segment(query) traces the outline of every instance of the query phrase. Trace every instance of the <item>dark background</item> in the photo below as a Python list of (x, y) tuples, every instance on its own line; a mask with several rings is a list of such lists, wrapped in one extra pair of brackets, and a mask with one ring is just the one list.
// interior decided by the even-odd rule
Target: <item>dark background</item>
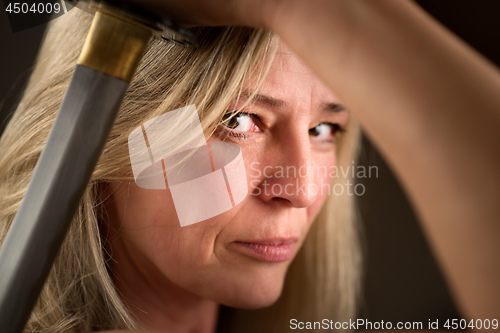
[[(365, 250), (365, 288), (361, 310), (361, 317), (374, 321), (420, 321), (427, 323), (428, 319), (440, 319), (441, 325), (443, 320), (459, 317), (445, 284), (415, 218), (410, 205), (394, 177), (382, 158), (365, 138), (360, 161), (361, 165), (378, 165), (379, 177), (364, 180), (367, 191), (360, 201), (360, 208), (363, 221), (363, 232), (366, 243)], [(463, 39), (493, 61), (500, 65), (500, 0), (418, 0), (419, 4)], [(31, 70), (46, 25), (41, 25), (17, 33), (12, 33), (4, 8), (0, 3), (0, 134), (19, 98)]]

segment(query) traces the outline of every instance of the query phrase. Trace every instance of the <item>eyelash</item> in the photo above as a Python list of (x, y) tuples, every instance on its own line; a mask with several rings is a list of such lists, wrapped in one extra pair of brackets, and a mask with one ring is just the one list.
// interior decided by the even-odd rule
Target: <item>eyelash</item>
[(230, 130), (226, 130), (226, 131), (228, 135), (236, 138), (242, 140), (248, 139), (248, 135)]
[[(231, 130), (228, 126), (224, 125), (224, 118), (227, 114), (229, 116), (225, 119), (232, 117), (231, 119), (240, 115), (246, 115), (260, 122), (260, 119), (258, 115), (251, 113), (246, 112), (228, 111), (223, 117), (221, 124), (224, 128), (224, 132), (228, 135), (236, 138), (240, 140), (245, 140), (250, 136), (246, 134), (238, 131)], [(335, 142), (335, 138), (339, 135), (348, 131), (342, 126), (336, 123), (322, 122), (314, 127), (309, 129), (309, 134), (313, 130), (318, 126), (322, 124), (330, 125), (334, 130), (332, 134), (333, 136), (333, 140), (323, 140), (323, 142)]]
[(331, 131), (332, 139), (324, 140), (321, 142), (329, 142), (334, 143), (338, 136), (348, 131), (343, 127), (337, 123), (323, 122), (308, 130), (310, 134), (319, 126), (322, 125), (327, 125), (331, 126)]
[(225, 124), (226, 120), (233, 119), (240, 115), (245, 115), (250, 117), (254, 120), (257, 120), (257, 122), (260, 122), (260, 119), (258, 115), (253, 113), (243, 112), (238, 112), (234, 110), (235, 111), (230, 111), (223, 115), (223, 119), (221, 121), (221, 125), (224, 127), (223, 130), (227, 135), (234, 137), (240, 140), (248, 139), (249, 135), (239, 131), (235, 131), (231, 129), (227, 126)]

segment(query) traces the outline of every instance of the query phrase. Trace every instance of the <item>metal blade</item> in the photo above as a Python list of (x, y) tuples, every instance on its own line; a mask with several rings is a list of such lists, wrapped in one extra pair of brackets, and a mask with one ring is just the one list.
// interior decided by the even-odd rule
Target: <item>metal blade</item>
[(46, 144), (38, 162), (24, 198), (0, 251), (0, 331), (7, 333), (22, 332), (25, 324), (36, 301), (88, 183), (114, 121), (115, 117), (128, 86), (127, 82), (80, 65), (78, 64)]

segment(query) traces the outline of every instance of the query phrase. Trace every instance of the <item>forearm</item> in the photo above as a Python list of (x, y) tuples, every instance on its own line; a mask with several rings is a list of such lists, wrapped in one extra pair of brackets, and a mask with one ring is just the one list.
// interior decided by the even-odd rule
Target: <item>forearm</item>
[(368, 134), (385, 156), (401, 180), (416, 208), (428, 236), (465, 315), (476, 318), (498, 317), (500, 313), (500, 270), (498, 262), (500, 251), (500, 205), (499, 144), (500, 140), (500, 79), (497, 70), (473, 51), (450, 35), (409, 2), (397, 0), (357, 1), (283, 1), (269, 26), (315, 71), (352, 111)]

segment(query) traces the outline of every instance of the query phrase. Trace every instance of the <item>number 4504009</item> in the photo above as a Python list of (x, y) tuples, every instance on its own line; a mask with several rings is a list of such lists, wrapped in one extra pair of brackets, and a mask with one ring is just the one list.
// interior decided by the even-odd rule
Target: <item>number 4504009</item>
[(498, 319), (475, 319), (477, 320), (471, 319), (469, 322), (465, 319), (448, 319), (443, 326), (444, 328), (449, 329), (468, 329), (466, 328), (473, 329), (498, 329)]
[(29, 13), (58, 13), (61, 11), (61, 7), (60, 3), (35, 3), (31, 5), (27, 3), (9, 3), (6, 8), (6, 12), (15, 14), (24, 13), (24, 14)]

